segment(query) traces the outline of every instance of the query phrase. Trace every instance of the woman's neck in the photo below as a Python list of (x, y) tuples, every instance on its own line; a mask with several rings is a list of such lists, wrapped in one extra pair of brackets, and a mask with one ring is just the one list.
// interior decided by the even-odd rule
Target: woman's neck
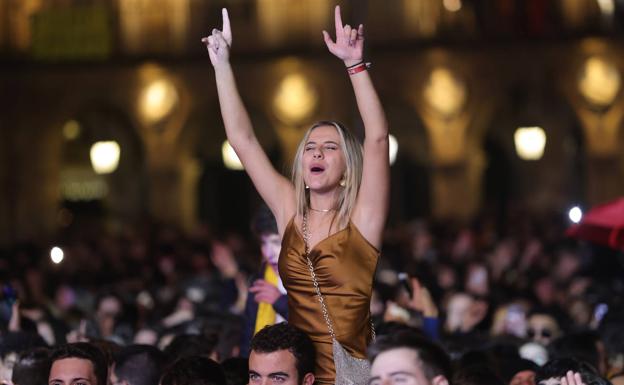
[(337, 209), (336, 205), (337, 203), (337, 196), (336, 192), (332, 191), (331, 193), (321, 194), (313, 192), (310, 193), (310, 210), (318, 212), (328, 212), (333, 211)]

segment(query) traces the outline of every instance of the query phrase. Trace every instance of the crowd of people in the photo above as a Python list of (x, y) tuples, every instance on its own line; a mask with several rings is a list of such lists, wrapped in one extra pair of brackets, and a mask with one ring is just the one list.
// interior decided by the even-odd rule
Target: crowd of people
[(555, 217), (538, 221), (526, 215), (500, 215), (495, 222), (486, 215), (469, 225), (433, 224), (420, 220), (386, 227), (389, 202), (388, 126), (363, 58), (364, 27), (343, 24), (339, 6), (335, 11), (336, 39), (322, 31), (328, 50), (345, 64), (364, 127), (363, 145), (338, 122), (321, 121), (307, 130), (296, 154), (290, 181), (276, 171), (260, 146), (238, 92), (229, 57), (233, 39), (227, 10), (223, 10), (223, 27), (204, 39), (213, 66), (226, 133), (266, 206), (259, 207), (250, 227), (253, 237), (215, 232), (204, 226), (189, 234), (156, 225), (115, 233), (77, 231), (63, 240), (64, 261), (54, 264), (44, 257), (45, 251), (33, 244), (11, 247), (0, 260), (1, 297), (0, 302), (0, 382), (17, 385), (175, 385), (275, 384), (564, 385), (624, 384), (623, 254), (565, 240), (563, 223)]
[[(48, 379), (50, 360), (69, 343), (97, 347), (104, 357), (111, 384), (150, 385), (168, 381), (179, 385), (195, 376), (210, 376), (212, 383), (243, 384), (268, 376), (262, 367), (248, 367), (248, 358), (254, 350), (255, 319), (259, 303), (271, 303), (277, 310), (276, 324), (288, 319), (284, 295), (277, 287), (274, 297), (256, 288), (267, 265), (275, 264), (277, 251), (262, 245), (276, 230), (265, 207), (253, 218), (253, 238), (234, 235), (215, 237), (204, 226), (189, 236), (162, 226), (115, 236), (74, 237), (64, 243), (65, 260), (56, 266), (47, 259), (48, 248), (22, 245), (3, 250), (2, 265), (2, 335), (0, 339), (0, 382), (39, 385)], [(623, 272), (621, 254), (597, 247), (577, 243), (564, 237), (565, 221), (543, 221), (529, 225), (529, 220), (509, 219), (509, 230), (494, 226), (492, 221), (483, 220), (461, 227), (434, 225), (419, 221), (393, 226), (386, 231), (370, 306), (377, 336), (369, 349), (369, 357), (386, 357), (372, 350), (390, 338), (405, 349), (426, 349), (435, 344), (433, 357), (445, 357), (423, 372), (430, 383), (440, 374), (451, 383), (483, 383), (514, 385), (543, 384), (545, 378), (566, 376), (569, 369), (582, 374), (583, 383), (621, 384), (624, 352)], [(392, 366), (372, 364), (373, 381), (382, 381)], [(287, 332), (267, 333), (269, 341), (255, 343), (262, 346), (278, 345)], [(396, 365), (409, 355), (401, 354), (388, 360)], [(315, 372), (309, 361), (296, 370)], [(419, 352), (420, 361), (409, 359), (408, 363), (426, 362)], [(298, 383), (305, 383), (305, 373)], [(406, 341), (415, 341), (413, 348)]]

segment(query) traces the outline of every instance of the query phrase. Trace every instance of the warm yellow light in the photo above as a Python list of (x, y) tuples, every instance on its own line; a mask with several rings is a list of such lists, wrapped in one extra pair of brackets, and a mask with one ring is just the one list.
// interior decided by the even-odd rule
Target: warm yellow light
[(579, 91), (589, 103), (602, 107), (607, 107), (614, 101), (620, 89), (621, 83), (621, 78), (620, 73), (613, 63), (609, 62), (602, 58), (596, 56), (592, 56), (585, 61), (579, 82)]
[(452, 12), (456, 12), (460, 10), (462, 6), (462, 4), (461, 0), (444, 0), (443, 3), (444, 8), (448, 11)]
[(75, 120), (68, 120), (63, 126), (62, 130), (64, 138), (69, 141), (70, 140), (74, 140), (79, 137), (81, 130), (80, 124)]
[(396, 160), (398, 152), (398, 143), (397, 139), (393, 135), (389, 135), (389, 159), (390, 165), (394, 164)]
[(244, 168), (238, 157), (236, 153), (232, 147), (227, 140), (222, 143), (222, 157), (224, 165), (229, 169), (234, 170), (244, 170)]
[(546, 135), (544, 130), (540, 127), (518, 127), (514, 134), (514, 140), (516, 152), (521, 159), (526, 160), (538, 160), (542, 158), (544, 152), (546, 141)]
[(614, 0), (597, 0), (598, 5), (603, 15), (608, 16), (612, 16), (614, 13), (615, 9), (615, 5)]
[(176, 88), (170, 81), (164, 79), (160, 79), (152, 82), (145, 88), (141, 97), (141, 110), (144, 117), (151, 122), (156, 122), (167, 116), (173, 109), (177, 103), (178, 99), (178, 94)]
[(309, 83), (303, 75), (297, 73), (288, 75), (283, 79), (278, 87), (274, 102), (275, 111), (278, 117), (287, 124), (298, 124), (312, 113), (317, 104), (318, 96), (316, 91)]
[(466, 90), (464, 84), (447, 68), (440, 67), (433, 70), (430, 75), (427, 83), (424, 89), (424, 95), (425, 99), (433, 109), (442, 114), (447, 116), (452, 115), (460, 111), (466, 100)]
[(97, 142), (91, 146), (90, 155), (92, 167), (97, 174), (106, 174), (114, 172), (117, 169), (120, 157), (120, 147), (118, 143), (114, 141), (103, 141), (101, 142)]

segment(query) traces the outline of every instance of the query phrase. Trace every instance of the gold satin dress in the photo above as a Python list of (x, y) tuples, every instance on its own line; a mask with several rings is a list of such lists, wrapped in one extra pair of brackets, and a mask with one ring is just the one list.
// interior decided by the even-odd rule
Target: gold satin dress
[[(379, 255), (378, 250), (367, 241), (350, 220), (347, 226), (311, 247), (310, 256), (320, 288), (331, 318), (337, 339), (348, 353), (358, 358), (366, 358), (366, 349), (372, 336), (370, 317), (370, 303), (373, 279)], [(315, 377), (318, 384), (333, 384), (335, 377), (332, 348), (332, 341), (313, 284), (305, 256), (305, 245), (303, 236), (292, 218), (285, 229), (279, 261), (279, 273), (288, 295), (289, 322), (309, 335), (315, 345), (317, 352)]]

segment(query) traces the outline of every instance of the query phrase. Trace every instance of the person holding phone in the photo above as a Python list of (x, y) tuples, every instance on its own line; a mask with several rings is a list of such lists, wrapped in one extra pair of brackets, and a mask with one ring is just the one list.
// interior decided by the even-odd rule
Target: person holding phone
[[(312, 125), (304, 135), (296, 152), (290, 181), (275, 170), (254, 133), (250, 119), (239, 94), (229, 58), (233, 39), (227, 11), (223, 9), (223, 30), (213, 29), (212, 34), (204, 39), (215, 73), (218, 95), (227, 137), (256, 188), (275, 216), (282, 241), (282, 248), (279, 259), (279, 272), (288, 293), (289, 322), (310, 336), (317, 350), (315, 378), (319, 384), (334, 384), (335, 370), (332, 347), (334, 339), (353, 357), (365, 360), (367, 346), (372, 337), (369, 306), (372, 293), (372, 284), (388, 210), (389, 181), (388, 126), (382, 107), (368, 72), (368, 64), (363, 61), (364, 26), (352, 27), (342, 22), (340, 8), (335, 7), (335, 41), (323, 30), (323, 37), (329, 51), (344, 63), (364, 125), (365, 137), (362, 145), (342, 124), (331, 121), (322, 121)], [(317, 296), (313, 280), (318, 282), (334, 331), (332, 336)]]

